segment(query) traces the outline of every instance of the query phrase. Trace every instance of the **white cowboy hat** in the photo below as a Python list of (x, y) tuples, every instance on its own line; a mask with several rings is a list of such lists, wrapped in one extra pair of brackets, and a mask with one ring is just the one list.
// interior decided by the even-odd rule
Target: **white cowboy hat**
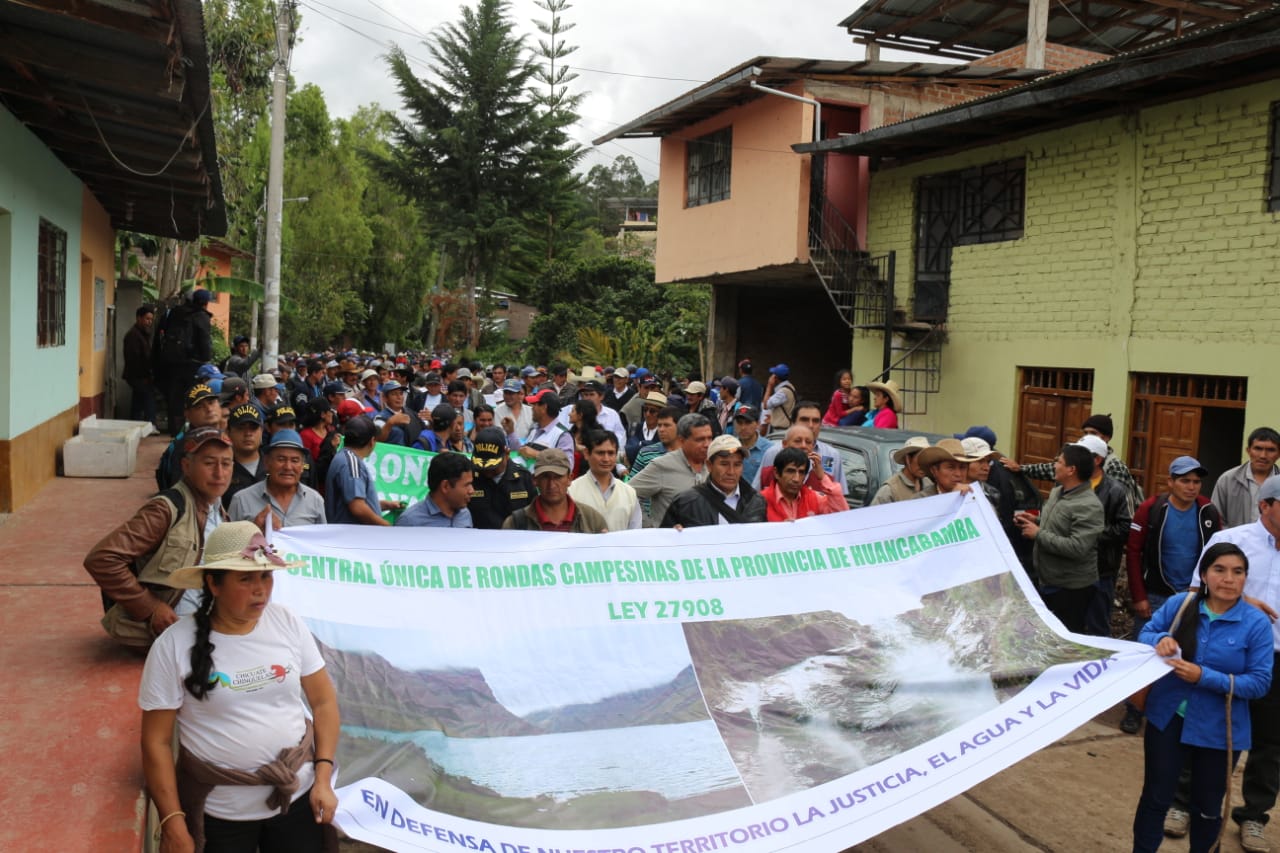
[(204, 552), (204, 560), (201, 565), (181, 567), (168, 575), (167, 585), (180, 589), (199, 589), (203, 587), (203, 579), (205, 570), (224, 570), (250, 572), (297, 568), (306, 564), (301, 561), (284, 561), (267, 543), (262, 531), (251, 521), (222, 522), (208, 538)]

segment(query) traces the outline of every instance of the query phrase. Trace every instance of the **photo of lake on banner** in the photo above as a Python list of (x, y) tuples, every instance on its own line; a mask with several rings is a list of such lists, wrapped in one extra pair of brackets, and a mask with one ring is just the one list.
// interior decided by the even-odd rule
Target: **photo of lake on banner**
[[(485, 630), (468, 634), (486, 639), (465, 645), (440, 631), (387, 630), (308, 620), (338, 691), (343, 723), (337, 758), (343, 781), (375, 776), (391, 783), (423, 806), (445, 814), (513, 827), (575, 829), (627, 826), (716, 813), (751, 805), (742, 781), (696, 684), (680, 624), (638, 625), (623, 633), (615, 629), (548, 630), (543, 638), (486, 636)], [(576, 660), (579, 668), (566, 672), (564, 663)], [(546, 652), (552, 647), (561, 651), (554, 659)], [(474, 657), (467, 664), (468, 647), (474, 647)]]
[(931, 740), (1007, 701), (1052, 665), (1097, 659), (1100, 650), (1065, 641), (1046, 626), (1008, 572), (924, 595), (920, 607), (884, 617), (867, 626), (834, 611), (730, 621), (686, 623), (684, 628), (700, 688), (754, 803), (765, 802), (839, 778)]

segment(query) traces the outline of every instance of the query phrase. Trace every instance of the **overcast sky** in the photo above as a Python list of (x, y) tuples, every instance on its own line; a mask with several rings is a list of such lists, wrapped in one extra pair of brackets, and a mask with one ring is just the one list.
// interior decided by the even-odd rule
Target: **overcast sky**
[[(577, 0), (562, 19), (575, 25), (565, 40), (579, 49), (567, 60), (579, 73), (573, 89), (586, 95), (579, 109), (582, 119), (575, 136), (584, 143), (757, 55), (859, 60), (863, 51), (837, 24), (861, 5), (862, 0), (648, 0), (640, 4), (606, 0)], [(301, 39), (293, 56), (292, 73), (298, 81), (316, 83), (323, 91), (332, 116), (348, 116), (360, 105), (375, 102), (394, 110), (400, 104), (383, 58), (390, 43), (398, 44), (412, 60), (429, 58), (423, 43), (441, 24), (458, 20), (461, 3), (437, 0), (301, 0)], [(583, 169), (630, 153), (648, 179), (657, 178), (657, 143), (646, 140), (626, 140), (586, 154)], [(531, 0), (511, 0), (512, 17), (535, 45), (534, 19), (545, 20), (547, 14)], [(883, 58), (920, 59), (912, 55), (885, 50)], [(429, 73), (425, 63), (414, 63), (423, 77)]]

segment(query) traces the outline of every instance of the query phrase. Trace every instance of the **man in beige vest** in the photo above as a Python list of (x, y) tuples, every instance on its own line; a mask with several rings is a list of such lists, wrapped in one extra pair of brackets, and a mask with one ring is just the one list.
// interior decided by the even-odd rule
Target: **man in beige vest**
[(183, 440), (182, 478), (177, 485), (154, 496), (130, 519), (99, 542), (85, 558), (84, 566), (103, 591), (104, 603), (113, 602), (102, 622), (108, 633), (124, 645), (145, 650), (156, 636), (179, 619), (175, 609), (183, 594), (166, 583), (170, 571), (200, 563), (205, 537), (226, 516), (219, 501), (230, 482), (233, 463), (231, 441), (219, 427), (203, 426), (188, 431)]
[(642, 515), (638, 497), (633, 488), (615, 477), (618, 452), (616, 436), (606, 430), (588, 432), (584, 439), (589, 470), (569, 485), (569, 496), (580, 505), (594, 509), (604, 517), (609, 531), (642, 528)]

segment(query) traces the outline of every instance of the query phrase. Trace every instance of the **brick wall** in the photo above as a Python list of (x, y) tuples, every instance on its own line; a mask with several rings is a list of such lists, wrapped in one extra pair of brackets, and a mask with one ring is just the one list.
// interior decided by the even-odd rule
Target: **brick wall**
[(880, 120), (875, 126), (892, 124), (981, 97), (1017, 85), (1017, 80), (990, 84), (927, 82), (914, 83), (896, 82), (875, 84), (882, 97), (883, 105)]
[[(1243, 87), (874, 173), (871, 180), (868, 237), (871, 252), (897, 251), (897, 304), (908, 309), (913, 275), (915, 182), (918, 177), (1020, 156), (1027, 158), (1025, 235), (1019, 240), (953, 249), (951, 301), (940, 393), (930, 401), (928, 415), (911, 419), (912, 428), (951, 433), (973, 423), (990, 423), (1001, 436), (1012, 435), (1017, 424), (1019, 364), (1095, 370), (1093, 410), (1112, 412), (1120, 436), (1127, 435), (1131, 372), (1188, 373), (1246, 377), (1250, 394), (1244, 419), (1249, 426), (1280, 421), (1280, 387), (1270, 366), (1280, 355), (1274, 332), (1280, 323), (1280, 215), (1264, 211), (1270, 159), (1268, 132), (1270, 103), (1280, 97), (1274, 82)], [(879, 334), (859, 331), (853, 345), (854, 371), (862, 375), (879, 370)]]
[[(1046, 44), (1045, 68), (1054, 71), (1063, 71), (1095, 63), (1110, 58), (1105, 54), (1050, 42)], [(1026, 67), (1026, 45), (1022, 44), (971, 62), (972, 65), (1008, 68), (1019, 68)]]
[(873, 174), (868, 227), (871, 251), (898, 250), (898, 304), (908, 301), (913, 273), (914, 187), (916, 177), (1019, 156), (1026, 157), (1026, 219), (1023, 239), (953, 249), (949, 330), (952, 336), (997, 341), (1036, 337), (1066, 341), (1177, 335), (1193, 340), (1270, 334), (1270, 323), (1280, 320), (1280, 305), (1273, 298), (1280, 275), (1276, 263), (1280, 246), (1280, 216), (1262, 211), (1268, 169), (1269, 101), (1278, 96), (1275, 87), (1261, 84), (1146, 110), (1137, 115), (1096, 121), (966, 153)]
[(1264, 189), (1269, 173), (1269, 102), (1280, 97), (1274, 83), (1159, 107), (1142, 114), (1138, 158), (1140, 178), (1136, 252), (1139, 274), (1135, 284), (1133, 327), (1135, 336), (1175, 334), (1194, 340), (1213, 340), (1225, 336), (1242, 343), (1273, 340), (1280, 307), (1275, 298), (1280, 280), (1280, 217), (1264, 211)]

